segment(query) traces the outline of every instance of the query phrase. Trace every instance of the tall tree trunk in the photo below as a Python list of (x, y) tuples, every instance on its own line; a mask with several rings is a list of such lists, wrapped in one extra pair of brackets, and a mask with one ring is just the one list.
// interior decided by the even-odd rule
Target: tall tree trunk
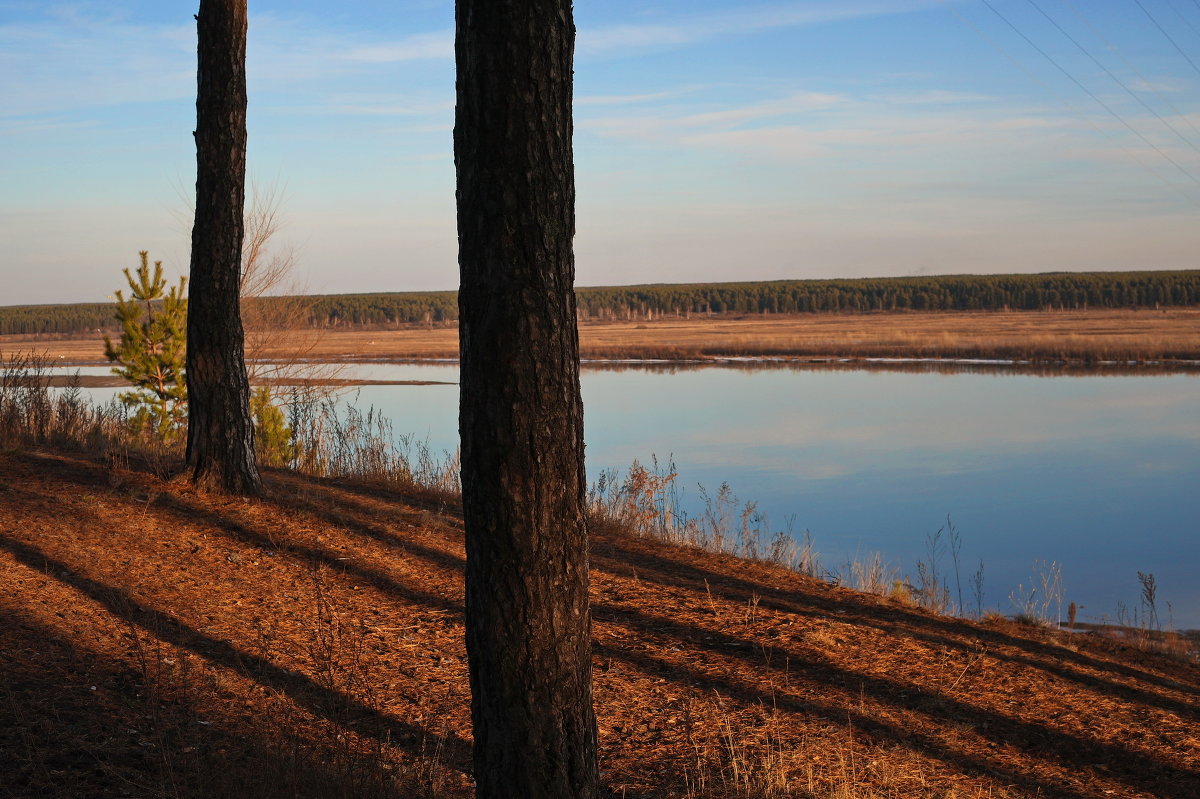
[(192, 239), (187, 335), (188, 425), (187, 459), (195, 484), (232, 493), (255, 494), (262, 488), (255, 460), (239, 296), (246, 157), (246, 56), (247, 0), (201, 0), (198, 16), (197, 173), (195, 216)]
[(574, 193), (571, 104), (574, 30), (570, 0), (459, 0), (456, 11), (457, 102), (455, 136), (460, 254), (461, 433), (463, 490), (467, 540), (467, 625), (477, 796), (489, 799), (515, 797), (588, 799), (597, 796), (596, 727), (592, 704), (582, 400), (580, 396), (573, 253)]

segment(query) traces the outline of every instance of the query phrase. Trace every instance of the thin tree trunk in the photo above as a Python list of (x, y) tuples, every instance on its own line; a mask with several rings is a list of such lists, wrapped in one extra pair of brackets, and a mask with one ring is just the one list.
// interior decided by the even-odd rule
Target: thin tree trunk
[(596, 727), (592, 704), (582, 400), (580, 396), (573, 253), (574, 199), (571, 104), (574, 28), (569, 0), (459, 0), (456, 12), (457, 104), (455, 133), (461, 278), (460, 304), (462, 477), (467, 538), (467, 642), (471, 683), (476, 795), (489, 799), (512, 797), (590, 799), (597, 796)]
[(246, 0), (201, 0), (198, 16), (197, 171), (195, 222), (193, 227), (187, 328), (188, 430), (187, 460), (196, 484), (233, 493), (256, 494), (262, 489), (255, 461), (239, 297), (246, 155)]

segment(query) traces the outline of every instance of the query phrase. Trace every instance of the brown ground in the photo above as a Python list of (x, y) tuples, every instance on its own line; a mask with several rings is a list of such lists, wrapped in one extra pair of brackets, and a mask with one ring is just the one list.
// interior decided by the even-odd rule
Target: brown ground
[[(203, 495), (135, 468), (115, 468), (60, 454), (6, 452), (0, 463), (0, 797), (280, 797), (371, 796), (464, 795), (469, 761), (468, 691), (462, 646), (462, 523), (453, 506), (278, 472), (268, 475), (271, 498), (251, 502)], [(1190, 799), (1200, 796), (1200, 667), (1085, 635), (1064, 636), (999, 620), (983, 625), (931, 615), (904, 604), (856, 593), (769, 566), (599, 531), (594, 540), (595, 683), (604, 781), (616, 797), (716, 796), (961, 797), (1148, 797)]]
[[(838, 356), (1081, 359), (1200, 359), (1200, 309), (1069, 311), (764, 315), (623, 322), (589, 322), (581, 325), (581, 347), (584, 358), (675, 358), (753, 355)], [(457, 330), (453, 327), (413, 327), (396, 330), (328, 331), (306, 356), (318, 360), (452, 358), (457, 356)], [(103, 344), (99, 338), (61, 339), (0, 335), (0, 352), (45, 351), (54, 360), (102, 363)]]

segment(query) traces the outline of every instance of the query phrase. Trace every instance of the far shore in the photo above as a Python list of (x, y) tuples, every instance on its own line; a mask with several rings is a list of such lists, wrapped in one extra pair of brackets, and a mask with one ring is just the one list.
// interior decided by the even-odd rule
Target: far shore
[[(255, 385), (308, 386), (333, 387), (388, 386), (401, 386), (450, 385), (456, 384), (445, 381), (415, 380), (385, 380), (342, 378), (327, 378), (307, 379), (301, 378), (290, 380), (253, 381)], [(67, 373), (47, 375), (43, 382), (48, 387), (108, 388), (130, 386), (129, 382), (115, 375), (76, 375)]]
[[(675, 318), (582, 323), (580, 327), (581, 357), (586, 361), (625, 361), (706, 362), (766, 358), (817, 364), (829, 361), (865, 364), (900, 361), (1103, 366), (1145, 365), (1184, 370), (1200, 369), (1200, 308), (1171, 308), (1160, 310), (1125, 310), (757, 315)], [(276, 340), (304, 339), (303, 359), (318, 362), (369, 362), (456, 361), (458, 356), (457, 326), (402, 326), (394, 329), (304, 330), (299, 336), (271, 337)], [(30, 352), (64, 365), (105, 365), (101, 334), (82, 336), (0, 336), (0, 357)], [(267, 347), (256, 356), (269, 360), (296, 356), (284, 346)], [(392, 381), (351, 381), (356, 384)]]

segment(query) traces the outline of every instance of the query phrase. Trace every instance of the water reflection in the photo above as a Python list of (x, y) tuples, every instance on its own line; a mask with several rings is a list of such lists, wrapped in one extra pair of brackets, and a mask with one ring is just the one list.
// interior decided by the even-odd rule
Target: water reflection
[[(985, 603), (1008, 613), (1010, 592), (1027, 579), (1035, 561), (1062, 563), (1067, 600), (1083, 605), (1081, 620), (1115, 619), (1119, 602), (1136, 607), (1140, 594), (1137, 571), (1155, 574), (1176, 626), (1200, 627), (1200, 582), (1193, 577), (1200, 555), (1200, 386), (1197, 374), (1142, 367), (1068, 368), (1006, 364), (904, 362), (816, 364), (785, 361), (712, 364), (588, 363), (583, 372), (588, 469), (593, 478), (603, 469), (625, 469), (634, 459), (675, 458), (685, 503), (694, 514), (702, 509), (698, 484), (713, 490), (725, 482), (783, 529), (791, 517), (796, 531), (810, 530), (821, 555), (830, 566), (873, 550), (910, 572), (925, 553), (925, 538), (951, 517), (963, 538), (962, 563), (985, 562)], [(366, 385), (349, 392), (347, 400), (386, 413), (398, 433), (413, 433), (437, 451), (457, 448), (457, 365), (354, 364), (348, 376), (385, 381), (434, 381), (435, 385)]]
[(1005, 608), (1009, 593), (1037, 559), (1064, 563), (1069, 598), (1096, 614), (1115, 614), (1116, 601), (1137, 601), (1136, 571), (1157, 571), (1161, 586), (1170, 583), (1176, 623), (1200, 626), (1200, 594), (1190, 573), (1200, 551), (1200, 499), (1194, 489), (1200, 474), (1200, 385), (1193, 376), (1167, 375), (1117, 378), (1093, 374), (1075, 379), (966, 370), (937, 373), (788, 368), (710, 369), (657, 372), (602, 370), (584, 375), (590, 464), (616, 465), (633, 456), (672, 453), (688, 486), (726, 482), (777, 521), (795, 513), (798, 528), (812, 531), (819, 550), (832, 562), (877, 549), (909, 569), (924, 555), (923, 542), (950, 514), (964, 535), (964, 563), (986, 562), (989, 604)]
[[(675, 458), (685, 502), (694, 514), (701, 510), (698, 484), (712, 491), (725, 481), (782, 529), (792, 517), (796, 531), (809, 530), (828, 565), (877, 550), (909, 572), (924, 554), (925, 539), (951, 516), (963, 535), (963, 564), (986, 565), (985, 601), (1008, 612), (1010, 594), (1036, 561), (1063, 563), (1067, 600), (1086, 606), (1082, 616), (1115, 618), (1118, 601), (1135, 606), (1139, 595), (1136, 571), (1155, 572), (1178, 625), (1200, 626), (1200, 588), (1192, 576), (1200, 546), (1200, 383), (1194, 374), (1118, 367), (1086, 370), (987, 364), (893, 363), (830, 366), (790, 361), (723, 364), (635, 363), (586, 364), (583, 374), (588, 468), (593, 478), (603, 469), (625, 469), (633, 459)], [(415, 430), (439, 450), (456, 447), (456, 406), (451, 387), (379, 387), (361, 388), (356, 401), (385, 409), (400, 430)], [(356, 367), (375, 378), (457, 380), (455, 366), (393, 365)]]
[(1080, 377), (1119, 376), (1140, 377), (1173, 374), (1186, 374), (1200, 376), (1200, 361), (1187, 368), (1178, 363), (1166, 364), (1102, 363), (1093, 365), (1033, 363), (1027, 362), (899, 359), (745, 359), (711, 359), (691, 361), (582, 361), (583, 371), (637, 371), (670, 374), (708, 369), (721, 369), (756, 372), (770, 370), (803, 371), (856, 371), (925, 374), (985, 374), (1001, 376), (1010, 375), (1054, 377)]

